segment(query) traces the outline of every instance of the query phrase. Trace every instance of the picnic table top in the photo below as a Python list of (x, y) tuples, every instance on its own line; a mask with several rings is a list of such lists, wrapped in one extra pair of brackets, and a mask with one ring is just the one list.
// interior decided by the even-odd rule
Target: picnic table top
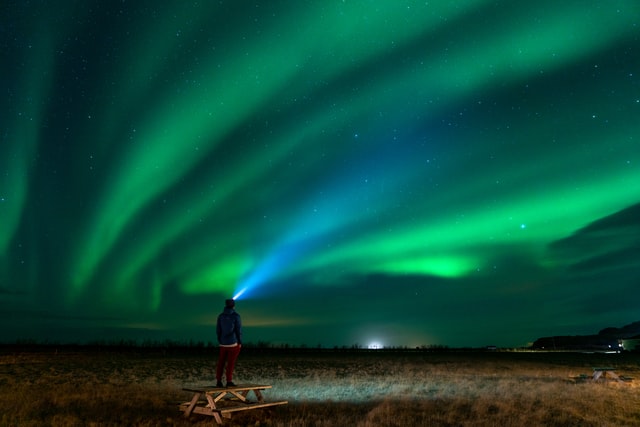
[(183, 388), (184, 391), (207, 393), (229, 391), (237, 391), (260, 390), (269, 389), (273, 387), (271, 385), (253, 384), (240, 384), (235, 386), (229, 387), (217, 387), (213, 385), (198, 386), (188, 387)]
[(593, 370), (596, 371), (612, 371), (616, 370), (616, 368), (612, 367), (593, 367)]

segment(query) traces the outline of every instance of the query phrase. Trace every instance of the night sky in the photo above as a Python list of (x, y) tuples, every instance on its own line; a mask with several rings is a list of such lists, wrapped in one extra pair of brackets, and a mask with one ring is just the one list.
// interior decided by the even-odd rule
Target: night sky
[(239, 293), (237, 309), (244, 319), (245, 342), (318, 346), (525, 345), (541, 336), (587, 334), (640, 320), (640, 2), (636, 0), (443, 1), (362, 0), (252, 1), (4, 1), (0, 7), (0, 292), (1, 342), (22, 339), (67, 342), (131, 339), (215, 341), (215, 319), (226, 299)]

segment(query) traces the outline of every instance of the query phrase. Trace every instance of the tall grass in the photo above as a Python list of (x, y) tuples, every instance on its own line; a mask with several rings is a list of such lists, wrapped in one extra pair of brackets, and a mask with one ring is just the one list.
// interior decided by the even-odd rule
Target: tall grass
[[(262, 383), (274, 385), (263, 393), (266, 400), (289, 400), (288, 405), (237, 413), (223, 424), (230, 426), (495, 426), (629, 426), (640, 425), (640, 355), (625, 354), (611, 355), (556, 353), (460, 353), (356, 352), (307, 354), (241, 354), (236, 371), (236, 383)], [(177, 406), (191, 397), (182, 387), (214, 384), (215, 354), (213, 348), (211, 354), (190, 356), (124, 353), (20, 353), (0, 355), (0, 426), (108, 426), (115, 425), (160, 426), (168, 425), (183, 426), (214, 425), (214, 419), (194, 414), (186, 420)], [(620, 374), (637, 378), (631, 382), (580, 380), (580, 374), (591, 374), (592, 366), (614, 366)]]

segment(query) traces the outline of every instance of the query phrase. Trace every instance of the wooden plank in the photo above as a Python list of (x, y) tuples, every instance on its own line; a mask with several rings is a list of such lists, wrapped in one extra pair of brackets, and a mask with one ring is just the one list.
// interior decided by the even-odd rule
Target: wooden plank
[(245, 396), (240, 393), (242, 392), (236, 392), (235, 390), (231, 390), (228, 392), (237, 398), (237, 400), (238, 400), (242, 402), (247, 402), (247, 400)]
[(200, 398), (202, 394), (201, 392), (196, 392), (187, 406), (185, 410), (185, 417), (187, 417), (191, 414)]
[(216, 411), (217, 410), (212, 410), (211, 408), (202, 406), (196, 406), (193, 411), (193, 413), (198, 414), (204, 415), (213, 416)]
[(213, 411), (223, 414), (229, 413), (266, 407), (280, 405), (288, 404), (288, 401), (276, 401), (278, 402), (258, 403), (250, 404), (234, 406), (233, 407), (221, 408), (216, 409)]
[(222, 392), (213, 398), (213, 396), (211, 393), (207, 393), (206, 396), (214, 399), (214, 402), (217, 402), (222, 399), (227, 395), (227, 392)]
[(216, 407), (216, 403), (211, 395), (207, 394), (206, 395), (207, 400), (208, 404), (207, 407), (213, 409), (217, 408)]
[(593, 367), (593, 370), (596, 371), (613, 371), (616, 369), (612, 367)]
[(183, 391), (207, 393), (213, 393), (233, 390), (234, 391), (238, 391), (263, 390), (272, 388), (272, 385), (250, 384), (243, 384), (232, 387), (221, 387), (223, 388), (212, 386), (204, 386), (188, 387), (182, 388)]
[(224, 388), (218, 388), (211, 386), (203, 386), (201, 387), (192, 387), (194, 388), (188, 387), (182, 388), (183, 391), (186, 391), (195, 393), (199, 392), (200, 393), (205, 393), (209, 391), (215, 391), (213, 390), (223, 391), (226, 389)]

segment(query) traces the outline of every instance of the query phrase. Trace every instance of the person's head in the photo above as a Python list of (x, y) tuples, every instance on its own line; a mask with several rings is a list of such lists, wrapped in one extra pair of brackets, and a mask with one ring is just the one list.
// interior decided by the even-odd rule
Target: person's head
[(225, 308), (234, 308), (235, 306), (235, 300), (233, 299), (226, 299), (225, 302)]

